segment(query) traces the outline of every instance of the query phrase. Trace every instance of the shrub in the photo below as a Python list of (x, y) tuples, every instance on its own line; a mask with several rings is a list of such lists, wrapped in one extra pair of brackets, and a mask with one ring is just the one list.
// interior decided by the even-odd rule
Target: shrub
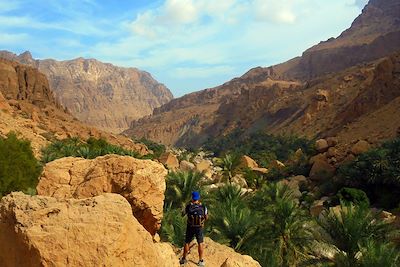
[(357, 205), (363, 205), (368, 207), (370, 203), (368, 198), (365, 192), (361, 190), (353, 188), (349, 188), (345, 187), (340, 190), (337, 194), (338, 203), (336, 204), (339, 204), (339, 202), (342, 202), (350, 204), (350, 202)]
[(0, 138), (0, 197), (5, 195), (13, 191), (24, 191), (34, 195), (35, 191), (34, 189), (38, 181), (38, 177), (41, 172), (41, 167), (33, 154), (31, 147), (30, 142), (26, 140), (20, 140), (13, 132), (5, 138)]
[[(345, 185), (347, 186), (361, 189), (365, 191), (372, 202), (381, 207), (390, 209), (395, 207), (400, 201), (400, 138), (395, 139), (395, 140), (384, 143), (381, 147), (373, 149), (360, 155), (354, 161), (340, 167), (338, 171), (339, 175), (343, 180)], [(389, 193), (390, 198), (383, 199), (382, 197), (385, 193)]]

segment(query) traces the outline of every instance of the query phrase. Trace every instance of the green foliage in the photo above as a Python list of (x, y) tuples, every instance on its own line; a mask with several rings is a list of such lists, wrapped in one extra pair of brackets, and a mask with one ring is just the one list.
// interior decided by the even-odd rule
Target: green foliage
[(45, 163), (52, 161), (59, 158), (72, 156), (73, 157), (81, 157), (91, 159), (101, 156), (109, 154), (114, 154), (131, 156), (137, 158), (141, 156), (135, 151), (132, 151), (121, 148), (121, 147), (110, 144), (103, 139), (97, 139), (90, 137), (86, 142), (82, 142), (79, 138), (70, 138), (53, 142), (42, 150), (42, 162)]
[(146, 145), (148, 148), (149, 149), (153, 151), (152, 158), (159, 158), (166, 150), (166, 149), (165, 145), (149, 140), (145, 138), (142, 138), (138, 140), (138, 141)]
[[(345, 185), (348, 186), (362, 189), (366, 192), (372, 202), (384, 208), (395, 208), (400, 201), (400, 137), (392, 141), (384, 143), (381, 147), (373, 149), (358, 156), (356, 160), (340, 167), (338, 173), (343, 180)], [(390, 199), (382, 198), (386, 193), (389, 193)]]
[(164, 210), (164, 214), (161, 226), (160, 232), (160, 236), (163, 241), (167, 241), (181, 248), (184, 244), (185, 238), (186, 223), (186, 219), (182, 216), (182, 212), (178, 209), (174, 209), (170, 206), (167, 206)]
[(166, 182), (167, 180), (167, 187), (165, 195), (165, 203), (173, 208), (177, 208), (180, 209), (184, 208), (187, 203), (191, 200), (191, 193), (194, 191), (198, 191), (202, 192), (202, 189), (200, 181), (203, 176), (201, 173), (192, 171), (178, 171), (176, 172), (170, 172), (167, 177)]
[(225, 156), (220, 159), (219, 158), (218, 167), (219, 165), (222, 169), (222, 173), (225, 178), (230, 182), (236, 173), (237, 173), (239, 164), (240, 164), (240, 156), (237, 154), (226, 154)]
[(26, 140), (19, 140), (15, 134), (11, 133), (5, 138), (0, 138), (0, 197), (1, 197), (13, 191), (24, 191), (35, 195), (35, 188), (38, 181), (38, 177), (41, 172), (41, 167), (33, 154), (31, 147), (30, 142)]
[(326, 210), (323, 214), (317, 221), (322, 231), (319, 237), (321, 241), (334, 247), (337, 255), (336, 260), (341, 262), (341, 266), (355, 266), (358, 262), (358, 255), (360, 252), (360, 248), (367, 247), (368, 241), (373, 240), (377, 242), (383, 242), (389, 235), (391, 230), (388, 224), (379, 219), (379, 214), (372, 213), (368, 207), (364, 206), (342, 205), (340, 210)]
[(258, 132), (246, 135), (239, 131), (236, 131), (223, 137), (210, 140), (204, 145), (204, 149), (212, 151), (218, 156), (229, 152), (241, 155), (248, 155), (264, 167), (268, 167), (269, 163), (273, 160), (278, 159), (281, 161), (286, 161), (290, 159), (297, 149), (301, 148), (305, 155), (310, 155), (314, 153), (313, 141), (293, 136), (286, 136), (282, 135), (278, 136), (270, 135), (262, 132)]
[(261, 188), (263, 184), (265, 184), (267, 180), (265, 176), (258, 173), (248, 168), (242, 170), (243, 176), (246, 181), (249, 188), (253, 189), (257, 189)]
[(400, 266), (400, 252), (393, 244), (384, 242), (385, 243), (380, 243), (370, 240), (366, 244), (361, 250), (360, 267), (374, 267), (378, 266), (393, 267)]
[(353, 188), (349, 188), (345, 187), (341, 189), (340, 189), (336, 196), (337, 200), (337, 202), (333, 205), (337, 205), (341, 202), (349, 204), (352, 203), (356, 205), (362, 205), (368, 207), (369, 207), (369, 200), (365, 192), (361, 190)]

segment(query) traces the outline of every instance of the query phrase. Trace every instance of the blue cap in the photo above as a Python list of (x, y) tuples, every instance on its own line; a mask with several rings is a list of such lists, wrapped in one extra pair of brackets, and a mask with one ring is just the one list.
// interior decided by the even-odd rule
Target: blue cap
[(192, 194), (192, 200), (196, 200), (195, 201), (200, 199), (200, 193), (197, 191), (193, 191)]

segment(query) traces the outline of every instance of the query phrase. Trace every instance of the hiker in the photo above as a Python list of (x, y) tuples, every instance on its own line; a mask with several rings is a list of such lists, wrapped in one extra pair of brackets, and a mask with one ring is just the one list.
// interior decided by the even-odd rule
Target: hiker
[(182, 212), (182, 216), (187, 215), (187, 225), (186, 232), (184, 249), (182, 258), (180, 260), (180, 264), (184, 264), (187, 262), (186, 257), (189, 251), (191, 241), (192, 241), (195, 236), (198, 244), (199, 261), (197, 266), (205, 266), (203, 256), (204, 246), (204, 238), (203, 234), (204, 222), (208, 219), (208, 215), (207, 208), (200, 201), (200, 194), (198, 191), (192, 192), (192, 199), (190, 203), (186, 206), (184, 211)]

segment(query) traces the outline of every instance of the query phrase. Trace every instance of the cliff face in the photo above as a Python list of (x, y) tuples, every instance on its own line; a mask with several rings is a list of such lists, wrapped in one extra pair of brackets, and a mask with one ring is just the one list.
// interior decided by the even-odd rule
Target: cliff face
[(46, 75), (57, 99), (66, 108), (77, 118), (83, 122), (96, 126), (101, 129), (113, 132), (120, 132), (126, 129), (132, 120), (151, 114), (154, 108), (158, 107), (170, 101), (173, 97), (170, 91), (163, 85), (154, 80), (150, 74), (134, 68), (123, 68), (101, 62), (94, 59), (86, 59), (80, 58), (68, 61), (42, 60), (34, 60), (28, 51), (18, 56), (6, 51), (1, 51), (0, 56), (1, 57), (20, 62), (37, 68)]
[[(199, 146), (207, 139), (227, 134), (234, 129), (241, 129), (245, 132), (264, 130), (271, 133), (294, 133), (311, 137), (331, 135), (343, 136), (343, 143), (359, 137), (376, 139), (389, 138), (394, 136), (399, 123), (396, 118), (400, 116), (397, 101), (400, 92), (398, 71), (400, 44), (400, 2), (395, 0), (375, 0), (370, 2), (348, 30), (344, 31), (340, 36), (321, 43), (305, 51), (302, 56), (281, 64), (265, 68), (254, 68), (242, 76), (234, 79), (218, 87), (190, 94), (174, 100), (154, 111), (153, 115), (133, 122), (126, 134), (146, 137), (167, 144)], [(382, 117), (378, 124), (375, 119), (377, 115)], [(384, 109), (394, 111), (385, 115)], [(370, 125), (375, 131), (366, 130)], [(380, 127), (374, 127), (371, 123), (376, 123)]]

